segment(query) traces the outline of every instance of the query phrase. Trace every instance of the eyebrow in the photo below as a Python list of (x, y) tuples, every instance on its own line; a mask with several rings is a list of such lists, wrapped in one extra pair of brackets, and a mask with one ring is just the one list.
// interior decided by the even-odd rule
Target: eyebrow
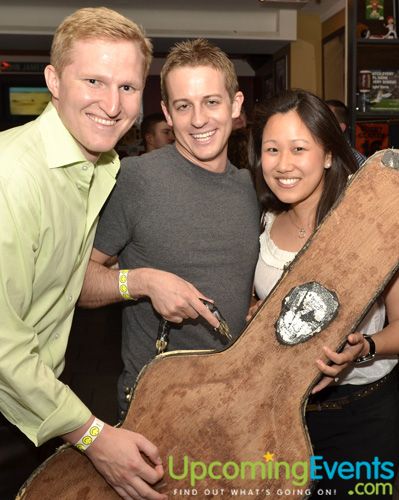
[(295, 142), (300, 141), (308, 143), (309, 143), (311, 142), (306, 139), (302, 138), (296, 138), (298, 139), (294, 139), (289, 142)]
[[(223, 98), (222, 94), (214, 93), (216, 94), (211, 94), (203, 96), (201, 99), (204, 100), (217, 97), (219, 98)], [(175, 104), (179, 102), (192, 102), (190, 98), (181, 97), (183, 98), (178, 98), (172, 101), (172, 104)]]
[[(300, 141), (304, 142), (309, 144), (311, 142), (306, 139), (298, 138), (297, 139), (293, 139), (288, 142), (290, 142), (292, 143)], [(271, 142), (272, 143), (278, 143), (278, 141), (274, 139), (267, 139), (262, 141), (263, 145), (265, 143)]]
[[(84, 80), (94, 80), (108, 84), (110, 80), (109, 76), (106, 74), (95, 73), (91, 73), (87, 71), (81, 73), (80, 78)], [(133, 77), (132, 79), (126, 80), (121, 81), (118, 85), (119, 87), (124, 86), (131, 86), (137, 89), (143, 88), (143, 83), (141, 79), (137, 77)]]

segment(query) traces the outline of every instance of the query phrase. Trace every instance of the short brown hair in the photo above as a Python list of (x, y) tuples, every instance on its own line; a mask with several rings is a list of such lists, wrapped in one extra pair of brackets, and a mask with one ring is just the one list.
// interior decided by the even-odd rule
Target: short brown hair
[(218, 47), (212, 44), (208, 40), (202, 39), (196, 39), (177, 43), (170, 51), (161, 72), (161, 92), (163, 101), (167, 106), (168, 102), (168, 94), (166, 86), (166, 77), (173, 69), (188, 66), (192, 67), (203, 66), (209, 66), (221, 72), (225, 77), (225, 83), (229, 96), (233, 100), (234, 96), (238, 90), (238, 84), (236, 72), (233, 64), (226, 54)]
[(66, 18), (63, 21), (58, 27), (54, 35), (51, 50), (51, 63), (59, 73), (71, 62), (70, 57), (71, 50), (74, 42), (78, 40), (101, 39), (118, 41), (125, 40), (134, 42), (138, 44), (144, 57), (144, 75), (147, 76), (152, 58), (152, 44), (146, 36), (142, 27), (113, 10), (103, 7), (95, 8), (83, 8), (76, 11)]

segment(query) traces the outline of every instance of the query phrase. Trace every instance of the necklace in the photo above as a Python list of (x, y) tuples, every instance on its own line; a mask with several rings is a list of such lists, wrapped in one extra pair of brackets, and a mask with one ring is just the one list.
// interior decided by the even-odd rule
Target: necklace
[(288, 211), (288, 216), (291, 222), (298, 230), (298, 234), (297, 236), (301, 239), (305, 238), (307, 231), (305, 227), (302, 227), (295, 223), (295, 222), (293, 219), (290, 211)]

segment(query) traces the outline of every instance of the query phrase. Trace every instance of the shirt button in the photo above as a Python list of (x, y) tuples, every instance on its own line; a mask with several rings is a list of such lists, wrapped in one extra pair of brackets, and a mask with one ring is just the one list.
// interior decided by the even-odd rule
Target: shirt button
[(60, 335), (59, 333), (55, 333), (54, 335), (54, 339), (59, 339)]
[(68, 297), (68, 301), (71, 302), (73, 298), (72, 295), (69, 295)]
[(82, 168), (82, 170), (86, 171), (88, 168), (88, 166), (87, 165), (83, 165)]

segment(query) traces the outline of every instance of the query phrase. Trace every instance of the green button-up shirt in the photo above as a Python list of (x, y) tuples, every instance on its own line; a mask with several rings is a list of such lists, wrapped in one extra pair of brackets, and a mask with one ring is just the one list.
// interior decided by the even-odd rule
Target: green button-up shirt
[(23, 126), (0, 133), (0, 411), (35, 443), (40, 444), (51, 438), (71, 431), (84, 424), (92, 413), (68, 387), (57, 380), (64, 367), (64, 358), (75, 305), (79, 295), (91, 250), (99, 212), (115, 183), (115, 177), (119, 168), (119, 159), (114, 151), (101, 155), (96, 165), (86, 160), (74, 139), (63, 125), (53, 105), (49, 105), (39, 118)]

